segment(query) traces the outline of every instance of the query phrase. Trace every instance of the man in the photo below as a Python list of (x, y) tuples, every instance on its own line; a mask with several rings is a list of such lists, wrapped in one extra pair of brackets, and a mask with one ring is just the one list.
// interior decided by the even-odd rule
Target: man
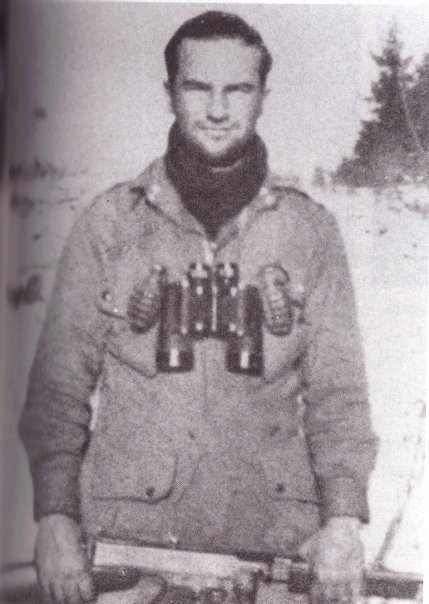
[[(121, 184), (99, 196), (78, 220), (65, 247), (29, 381), (27, 402), (20, 423), (20, 434), (28, 452), (35, 492), (35, 518), (39, 525), (35, 554), (42, 591), (50, 602), (73, 604), (94, 598), (83, 542), (88, 539), (149, 543), (203, 551), (260, 552), (283, 555), (306, 552), (313, 570), (312, 602), (356, 602), (363, 565), (358, 525), (368, 522), (367, 481), (374, 462), (375, 439), (370, 426), (363, 362), (351, 284), (337, 223), (327, 211), (268, 171), (266, 149), (255, 128), (262, 112), (271, 57), (258, 33), (237, 16), (212, 10), (183, 24), (166, 46), (167, 92), (175, 118), (165, 156), (151, 164), (134, 182)], [(209, 336), (192, 341), (193, 366), (182, 372), (162, 372), (159, 351), (160, 324), (174, 320), (174, 311), (160, 318), (164, 281), (181, 283), (191, 264), (238, 267), (241, 283), (258, 287), (265, 317), (259, 344), (263, 351), (263, 366), (253, 372), (227, 370), (228, 340)], [(90, 395), (98, 385), (100, 396), (92, 432)], [(152, 601), (142, 587), (142, 592), (111, 601)], [(269, 272), (275, 273), (274, 290), (269, 286)]]

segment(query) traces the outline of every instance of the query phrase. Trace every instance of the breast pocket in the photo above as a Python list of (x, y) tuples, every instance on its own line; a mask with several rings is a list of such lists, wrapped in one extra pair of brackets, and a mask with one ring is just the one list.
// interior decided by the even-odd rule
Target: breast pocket
[(127, 317), (127, 306), (129, 297), (133, 284), (131, 280), (120, 279), (113, 285), (107, 284), (104, 290), (98, 298), (98, 310), (105, 315), (108, 322), (106, 341), (106, 352), (114, 357), (123, 364), (149, 378), (155, 377), (157, 373), (156, 358), (156, 352), (158, 340), (159, 320), (149, 329), (143, 333), (132, 330)]
[(287, 372), (295, 371), (300, 360), (306, 348), (306, 328), (300, 325), (294, 324), (291, 334), (282, 336), (272, 335), (264, 326), (263, 335), (264, 357), (264, 380), (270, 383), (275, 381), (281, 377), (285, 377)]
[(92, 494), (94, 498), (104, 500), (136, 500), (148, 503), (155, 503), (168, 497), (173, 490), (177, 471), (177, 456), (161, 447), (155, 446), (151, 447), (143, 443), (135, 451), (136, 455), (132, 456), (105, 443), (98, 443), (97, 449), (94, 455), (94, 463), (92, 475)]

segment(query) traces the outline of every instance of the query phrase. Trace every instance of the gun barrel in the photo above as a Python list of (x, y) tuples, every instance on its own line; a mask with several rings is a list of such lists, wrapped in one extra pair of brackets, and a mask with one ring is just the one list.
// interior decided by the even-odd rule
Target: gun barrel
[(24, 563), (9, 564), (2, 567), (0, 578), (0, 602), (5, 604), (21, 602), (34, 602), (37, 604), (39, 600), (36, 571), (32, 562)]
[[(421, 575), (412, 573), (395, 572), (382, 569), (366, 569), (364, 574), (363, 591), (362, 595), (367, 596), (378, 597), (386, 599), (397, 599), (414, 600), (419, 598), (422, 594), (423, 579)], [(273, 580), (288, 583), (289, 591), (297, 593), (308, 593), (311, 581), (311, 574), (307, 563), (298, 563), (294, 562), (290, 563), (287, 576), (282, 576), (281, 572), (275, 572), (275, 561), (274, 565)]]
[(365, 595), (369, 595), (381, 597), (387, 599), (393, 598), (396, 599), (418, 599), (422, 597), (423, 582), (423, 578), (419, 575), (411, 573), (398, 573), (385, 570), (376, 570), (378, 571), (365, 573)]
[[(36, 570), (33, 562), (6, 565), (1, 568), (0, 581), (0, 602), (3, 604), (13, 604), (18, 603), (39, 604), (41, 598), (38, 586)], [(96, 593), (125, 590), (134, 587), (144, 572), (144, 570), (132, 567), (119, 567), (97, 566), (92, 568), (92, 577)]]

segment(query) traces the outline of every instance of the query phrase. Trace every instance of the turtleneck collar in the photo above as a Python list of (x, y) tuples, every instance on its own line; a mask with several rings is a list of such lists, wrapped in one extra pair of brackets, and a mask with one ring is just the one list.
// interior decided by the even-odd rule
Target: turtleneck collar
[(215, 239), (221, 227), (240, 212), (257, 194), (267, 174), (267, 155), (266, 148), (261, 138), (257, 134), (250, 140), (245, 149), (241, 151), (239, 157), (229, 157), (230, 165), (212, 165), (186, 143), (175, 123), (169, 133), (168, 147), (165, 159), (167, 175), (177, 190), (184, 206), (204, 227), (210, 239)]

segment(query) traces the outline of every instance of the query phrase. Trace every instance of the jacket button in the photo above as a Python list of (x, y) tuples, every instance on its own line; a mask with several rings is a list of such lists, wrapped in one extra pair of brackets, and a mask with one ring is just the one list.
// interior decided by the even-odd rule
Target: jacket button
[(105, 290), (102, 294), (102, 299), (106, 302), (110, 302), (112, 299), (112, 297), (109, 291), (110, 290)]
[(275, 197), (273, 195), (269, 194), (265, 196), (265, 203), (267, 207), (271, 207), (275, 205), (276, 201)]
[(146, 490), (146, 496), (147, 494), (148, 498), (152, 498), (154, 496), (155, 492), (155, 488), (152, 486), (148, 486)]
[(280, 427), (277, 425), (273, 425), (275, 426), (271, 426), (269, 431), (269, 435), (272, 437), (276, 436), (279, 432), (280, 431)]
[(275, 491), (280, 494), (284, 492), (285, 488), (284, 484), (282, 483), (277, 483), (275, 486)]
[(177, 546), (179, 542), (179, 538), (175, 535), (171, 533), (168, 533), (167, 538), (169, 542), (173, 548)]
[(155, 197), (160, 193), (161, 189), (161, 188), (158, 184), (154, 183), (150, 188), (149, 193), (151, 197)]

